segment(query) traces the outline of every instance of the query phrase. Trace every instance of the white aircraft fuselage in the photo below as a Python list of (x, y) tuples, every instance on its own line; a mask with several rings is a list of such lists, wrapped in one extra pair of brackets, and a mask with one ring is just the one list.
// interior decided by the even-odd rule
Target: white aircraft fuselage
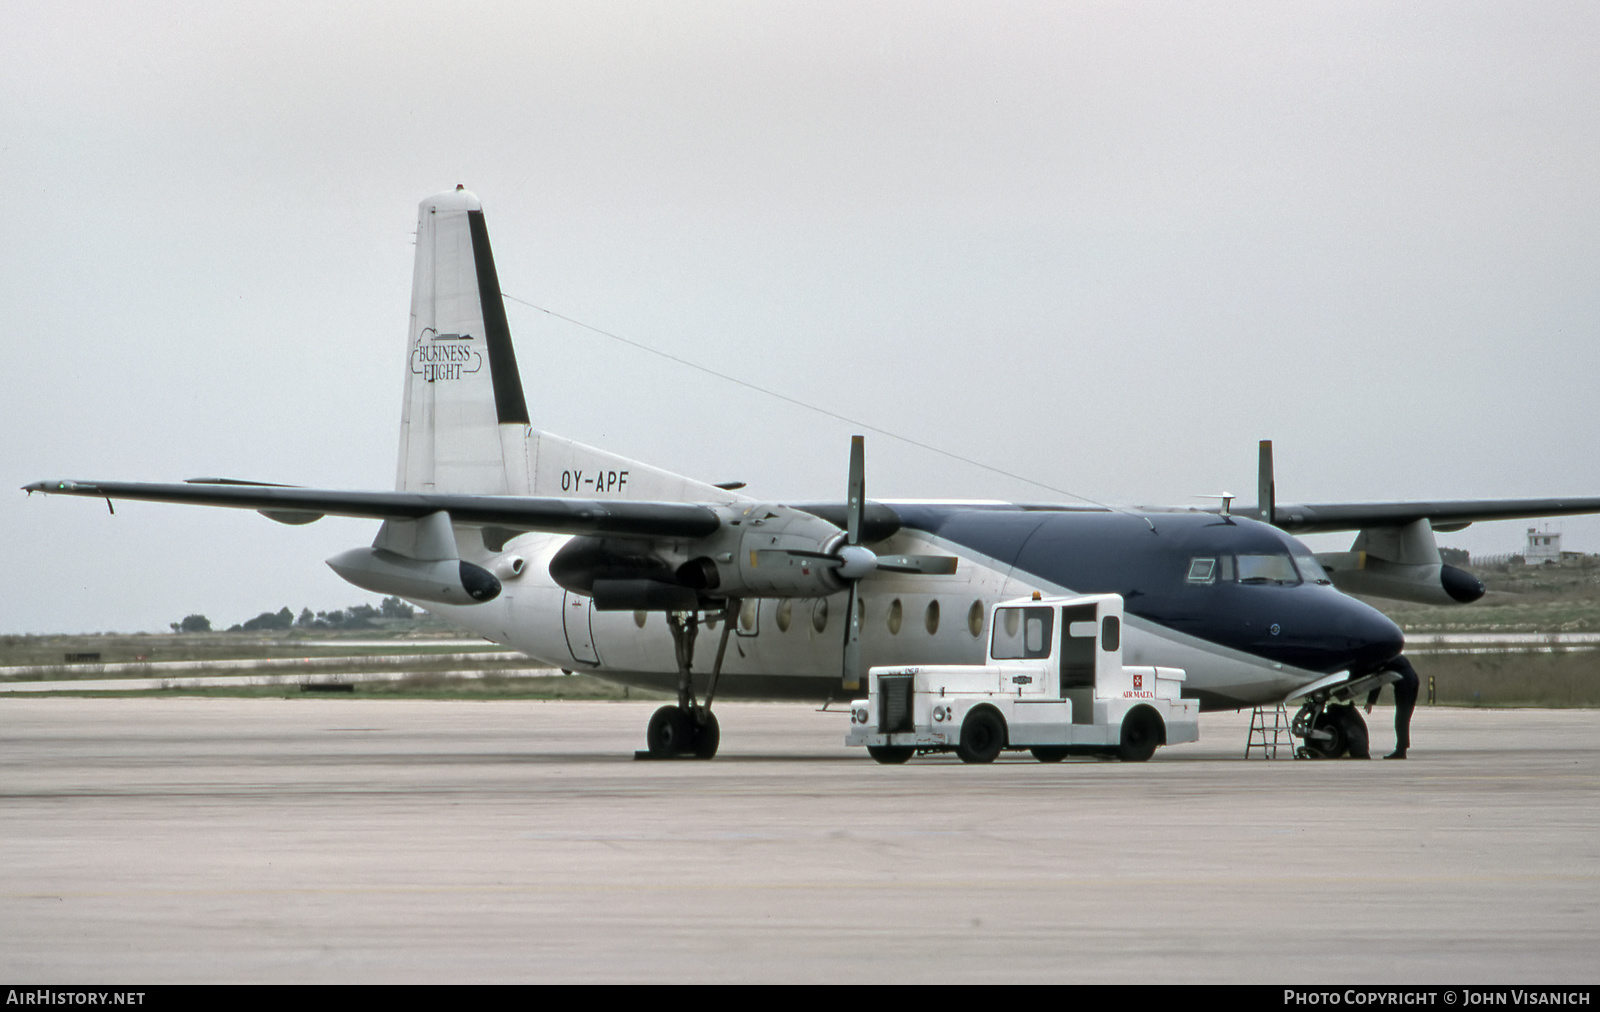
[[(1369, 670), (1400, 653), (1404, 636), (1387, 617), (1325, 583), (1300, 578), (1292, 560), (1305, 564), (1312, 554), (1288, 535), (1257, 521), (1204, 514), (1029, 509), (1003, 504), (888, 503), (908, 524), (873, 550), (889, 553), (943, 553), (960, 559), (951, 575), (873, 573), (859, 584), (863, 665), (982, 663), (993, 604), (1039, 591), (1047, 595), (1116, 592), (1126, 600), (1126, 663), (1183, 668), (1189, 675), (1184, 692), (1212, 710), (1269, 704), (1337, 670)], [(663, 612), (597, 610), (591, 597), (564, 589), (549, 577), (551, 559), (570, 538), (526, 533), (479, 563), (506, 576), (500, 597), (485, 604), (428, 607), (455, 623), (551, 665), (635, 685), (672, 689), (678, 665)], [(846, 630), (845, 594), (744, 600), (721, 674), (719, 695), (748, 698), (841, 699), (841, 658)], [(1278, 557), (1289, 579), (1248, 583), (1219, 579), (1221, 558)], [(1219, 561), (1209, 579), (1188, 580), (1195, 559)], [(508, 575), (519, 558), (521, 575)], [(721, 633), (713, 618), (707, 632)]]

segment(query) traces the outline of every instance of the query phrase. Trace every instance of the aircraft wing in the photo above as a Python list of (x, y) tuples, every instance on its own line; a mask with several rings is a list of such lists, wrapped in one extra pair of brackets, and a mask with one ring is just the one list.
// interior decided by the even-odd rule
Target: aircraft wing
[(716, 513), (705, 506), (689, 503), (619, 501), (545, 497), (328, 490), (216, 480), (195, 483), (146, 483), (90, 481), (47, 481), (24, 486), (24, 491), (101, 498), (253, 509), (283, 523), (306, 523), (327, 515), (380, 519), (417, 519), (443, 510), (456, 522), (562, 534), (599, 534), (642, 537), (702, 537), (716, 532), (722, 524)]
[[(1273, 509), (1270, 521), (1283, 530), (1296, 535), (1387, 527), (1400, 527), (1420, 519), (1428, 519), (1433, 530), (1447, 532), (1460, 529), (1474, 522), (1600, 513), (1600, 498), (1592, 497), (1560, 498), (1316, 504), (1281, 504)], [(1233, 514), (1264, 520), (1259, 508), (1235, 508)]]

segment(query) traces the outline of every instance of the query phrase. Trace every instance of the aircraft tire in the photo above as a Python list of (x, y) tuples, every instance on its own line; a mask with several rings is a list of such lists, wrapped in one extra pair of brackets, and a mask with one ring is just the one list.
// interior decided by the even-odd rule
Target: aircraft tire
[(910, 746), (868, 746), (868, 753), (877, 763), (894, 765), (906, 763), (913, 755), (916, 750)]
[(661, 756), (677, 755), (693, 750), (695, 742), (695, 729), (691, 717), (676, 705), (667, 705), (658, 709), (652, 716), (647, 729), (647, 748), (652, 755)]
[(1334, 709), (1336, 720), (1344, 733), (1348, 757), (1354, 759), (1370, 759), (1369, 739), (1367, 726), (1359, 710), (1352, 704)]
[(1136, 707), (1125, 716), (1121, 731), (1121, 742), (1117, 754), (1120, 760), (1126, 762), (1143, 762), (1150, 759), (1160, 744), (1164, 735), (1164, 728), (1160, 716), (1146, 707)]
[(1346, 732), (1346, 725), (1338, 712), (1345, 707), (1327, 707), (1313, 724), (1314, 730), (1325, 731), (1331, 736), (1325, 740), (1308, 738), (1305, 747), (1307, 755), (1312, 758), (1335, 759), (1344, 755), (1350, 747)]
[(965, 763), (990, 763), (997, 757), (1006, 744), (1006, 729), (1004, 720), (995, 710), (985, 707), (979, 707), (969, 712), (963, 724), (959, 742), (956, 748), (957, 755)]
[(1035, 746), (1029, 750), (1033, 757), (1041, 763), (1055, 763), (1064, 760), (1069, 753), (1068, 746)]
[(704, 723), (697, 724), (693, 729), (693, 753), (697, 758), (710, 759), (714, 757), (720, 744), (720, 729), (716, 714), (707, 710)]

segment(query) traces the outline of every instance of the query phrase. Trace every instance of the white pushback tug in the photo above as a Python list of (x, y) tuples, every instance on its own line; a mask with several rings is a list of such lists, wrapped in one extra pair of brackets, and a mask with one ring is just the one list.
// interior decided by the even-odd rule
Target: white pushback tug
[(1123, 598), (1116, 594), (1042, 598), (1036, 593), (1033, 598), (1010, 601), (995, 606), (987, 664), (870, 668), (868, 698), (852, 702), (847, 745), (864, 746), (879, 763), (903, 763), (915, 754), (954, 751), (966, 763), (990, 763), (1004, 750), (1027, 750), (1041, 762), (1056, 762), (1070, 755), (1108, 755), (1127, 761), (1147, 761), (1159, 745), (1198, 741), (1198, 702), (1180, 698), (1185, 672), (1177, 668), (1122, 665)]

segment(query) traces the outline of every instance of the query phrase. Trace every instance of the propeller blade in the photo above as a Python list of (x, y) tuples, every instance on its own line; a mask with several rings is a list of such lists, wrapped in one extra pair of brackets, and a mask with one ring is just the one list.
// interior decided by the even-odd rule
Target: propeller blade
[(843, 560), (837, 554), (799, 549), (758, 549), (755, 554), (764, 563), (770, 560), (774, 561), (791, 558), (813, 560), (834, 566), (843, 565)]
[(864, 467), (864, 435), (852, 435), (848, 480), (846, 511), (846, 544), (839, 552), (842, 564), (840, 574), (850, 576), (847, 603), (847, 622), (842, 662), (842, 682), (845, 689), (858, 691), (861, 687), (861, 650), (860, 645), (861, 621), (858, 594), (859, 578), (874, 569), (876, 558), (870, 550), (860, 547), (866, 501)]
[(865, 506), (864, 451), (864, 437), (860, 435), (852, 436), (849, 470), (847, 502), (847, 544), (854, 546), (860, 544)]
[(954, 557), (944, 556), (906, 554), (902, 555), (878, 556), (876, 562), (876, 568), (890, 572), (911, 573), (926, 575), (951, 575), (956, 572), (958, 560)]
[(1272, 445), (1272, 440), (1260, 440), (1258, 452), (1258, 506), (1260, 519), (1269, 524), (1275, 524), (1275, 484)]
[(860, 642), (861, 622), (857, 594), (857, 582), (851, 581), (848, 592), (848, 620), (846, 628), (842, 662), (842, 687), (849, 690), (859, 690), (861, 686), (861, 657)]

